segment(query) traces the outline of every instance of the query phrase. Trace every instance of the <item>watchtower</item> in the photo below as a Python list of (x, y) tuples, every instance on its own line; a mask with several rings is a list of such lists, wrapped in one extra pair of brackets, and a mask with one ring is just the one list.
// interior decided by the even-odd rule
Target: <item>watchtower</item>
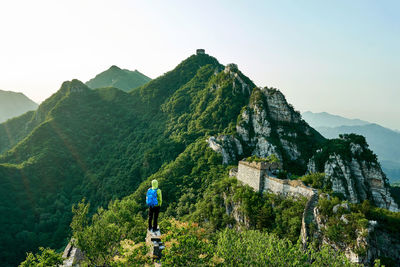
[(197, 55), (205, 54), (205, 49), (197, 49), (196, 52)]
[(245, 184), (247, 184), (252, 187), (255, 191), (260, 192), (263, 190), (263, 184), (264, 176), (266, 173), (268, 169), (268, 163), (262, 162), (254, 162), (240, 161), (238, 167), (237, 179), (241, 181)]

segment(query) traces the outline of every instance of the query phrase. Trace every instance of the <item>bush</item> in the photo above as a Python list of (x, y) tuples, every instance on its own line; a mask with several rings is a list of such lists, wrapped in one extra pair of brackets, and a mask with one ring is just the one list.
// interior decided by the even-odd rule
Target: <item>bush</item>
[(165, 220), (160, 223), (160, 227), (165, 233), (162, 237), (163, 242), (165, 242), (165, 248), (163, 251), (162, 264), (168, 266), (200, 266), (209, 265), (213, 260), (214, 250), (212, 242), (208, 238), (210, 237), (204, 229), (199, 227), (198, 224), (181, 222), (174, 219)]
[(311, 173), (301, 177), (300, 179), (307, 185), (317, 189), (323, 189), (323, 187), (325, 192), (328, 189), (324, 187), (325, 173)]
[(223, 260), (224, 266), (327, 266), (353, 266), (346, 258), (343, 253), (336, 252), (330, 248), (325, 246), (318, 252), (310, 247), (304, 252), (300, 243), (294, 244), (287, 239), (280, 239), (275, 235), (252, 230), (248, 231), (239, 232), (232, 229), (226, 229), (218, 233), (216, 251), (216, 255)]
[(31, 253), (27, 253), (27, 256), (25, 260), (18, 266), (23, 267), (37, 267), (54, 266), (58, 266), (58, 265), (63, 263), (62, 257), (60, 253), (56, 253), (53, 249), (40, 247), (39, 252), (35, 254)]

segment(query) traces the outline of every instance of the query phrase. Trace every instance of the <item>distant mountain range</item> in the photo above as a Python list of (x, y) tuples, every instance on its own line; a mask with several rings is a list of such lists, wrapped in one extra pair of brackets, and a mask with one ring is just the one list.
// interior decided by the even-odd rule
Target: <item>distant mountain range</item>
[(5, 121), (9, 119), (23, 114), (28, 111), (35, 110), (39, 105), (27, 97), (23, 93), (19, 93), (10, 91), (6, 91), (0, 90), (0, 123)]
[(365, 136), (368, 143), (373, 151), (376, 153), (384, 171), (390, 180), (391, 182), (400, 181), (400, 132), (386, 128), (376, 124), (357, 119), (350, 119), (336, 115), (330, 114), (325, 112), (315, 113), (308, 111), (302, 114), (305, 121), (306, 121), (326, 138), (337, 138), (339, 134), (348, 133), (355, 133)]
[(313, 112), (308, 111), (303, 113), (302, 112), (302, 117), (313, 127), (328, 127), (349, 126), (357, 126), (369, 124), (371, 123), (369, 122), (358, 119), (350, 119), (336, 115), (331, 114), (326, 112), (317, 113), (313, 113)]
[(132, 89), (143, 85), (152, 79), (136, 70), (132, 71), (126, 69), (122, 69), (114, 65), (107, 70), (97, 75), (92, 79), (85, 83), (87, 86), (93, 89), (97, 88), (114, 87), (120, 89), (124, 91), (128, 91)]

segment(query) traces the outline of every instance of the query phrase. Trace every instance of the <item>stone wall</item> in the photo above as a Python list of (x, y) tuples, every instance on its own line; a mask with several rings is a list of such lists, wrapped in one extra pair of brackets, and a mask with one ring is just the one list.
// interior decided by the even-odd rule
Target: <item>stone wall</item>
[(285, 179), (286, 180), (279, 179), (272, 177), (268, 176), (264, 176), (264, 181), (263, 192), (271, 192), (276, 194), (293, 195), (297, 195), (295, 196), (301, 195), (307, 197), (305, 198), (309, 198), (311, 197), (315, 194), (315, 190), (311, 188), (306, 186), (300, 181), (293, 181)]
[(244, 161), (240, 161), (238, 166), (237, 179), (248, 185), (252, 187), (255, 191), (260, 192), (260, 189), (262, 189), (261, 179), (264, 175), (265, 171), (265, 166), (261, 163), (257, 163), (253, 162), (251, 163)]
[(300, 195), (309, 198), (317, 192), (313, 189), (306, 186), (300, 181), (285, 180), (271, 177), (270, 172), (270, 168), (276, 166), (263, 162), (252, 162), (240, 161), (238, 166), (237, 179), (250, 186), (257, 192), (271, 192), (276, 194), (293, 195)]

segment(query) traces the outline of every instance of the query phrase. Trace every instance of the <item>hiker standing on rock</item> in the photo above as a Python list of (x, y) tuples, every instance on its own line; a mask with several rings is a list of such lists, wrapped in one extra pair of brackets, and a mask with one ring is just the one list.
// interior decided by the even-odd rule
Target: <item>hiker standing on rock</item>
[(156, 234), (156, 235), (160, 235), (159, 231), (157, 231), (157, 222), (160, 209), (160, 208), (162, 204), (162, 193), (161, 191), (158, 187), (158, 181), (154, 179), (153, 181), (152, 179), (152, 187), (148, 189), (146, 196), (146, 203), (149, 207), (149, 211), (148, 228), (149, 231)]

